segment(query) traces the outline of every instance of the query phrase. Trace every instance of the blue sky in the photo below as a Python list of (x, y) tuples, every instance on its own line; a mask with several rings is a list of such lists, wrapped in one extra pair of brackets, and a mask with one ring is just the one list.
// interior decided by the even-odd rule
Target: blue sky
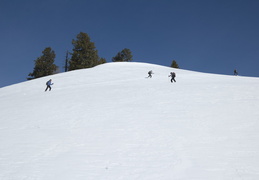
[(129, 48), (132, 52), (134, 62), (144, 62), (168, 66), (171, 65), (172, 60), (176, 60), (181, 69), (220, 74), (233, 74), (233, 70), (237, 69), (240, 75), (247, 76), (259, 77), (259, 10), (259, 0), (253, 0), (43, 0), (0, 0), (0, 46), (1, 54), (0, 59), (1, 63), (0, 86), (1, 87), (25, 81), (29, 73), (33, 71), (34, 61), (42, 55), (42, 51), (47, 47), (51, 47), (56, 53), (55, 64), (63, 70), (66, 51), (72, 52), (72, 40), (81, 32), (87, 33), (95, 44), (98, 54), (109, 62), (120, 51), (125, 48)]

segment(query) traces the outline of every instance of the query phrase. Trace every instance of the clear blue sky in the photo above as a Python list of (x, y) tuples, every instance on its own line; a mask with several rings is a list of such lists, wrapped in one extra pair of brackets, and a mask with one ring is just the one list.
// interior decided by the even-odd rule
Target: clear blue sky
[(0, 58), (1, 62), (0, 87), (25, 81), (29, 73), (33, 71), (34, 61), (42, 55), (42, 51), (47, 47), (51, 47), (56, 53), (55, 64), (63, 69), (66, 51), (72, 52), (72, 39), (76, 39), (76, 35), (82, 32), (87, 33), (95, 44), (98, 54), (109, 62), (120, 51), (125, 48), (129, 48), (133, 55), (133, 62), (144, 62), (168, 66), (171, 65), (172, 60), (176, 60), (182, 69), (221, 74), (233, 74), (233, 69), (237, 69), (240, 75), (259, 77), (259, 0), (43, 0), (0, 0)]

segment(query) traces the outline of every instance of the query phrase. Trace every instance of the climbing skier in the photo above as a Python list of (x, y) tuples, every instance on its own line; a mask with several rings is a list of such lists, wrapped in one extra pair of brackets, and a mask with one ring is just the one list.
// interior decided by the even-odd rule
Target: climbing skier
[(170, 72), (170, 75), (167, 77), (171, 77), (171, 81), (173, 84), (173, 81), (176, 82), (175, 78), (176, 76), (175, 72)]
[(238, 74), (237, 70), (235, 68), (234, 73), (234, 75), (237, 76)]
[(51, 85), (53, 85), (51, 78), (50, 80), (46, 82), (47, 87), (46, 87), (45, 91), (47, 91), (49, 89), (50, 92), (51, 90)]
[(148, 73), (148, 77), (146, 78), (152, 78), (152, 74), (154, 74), (151, 69)]

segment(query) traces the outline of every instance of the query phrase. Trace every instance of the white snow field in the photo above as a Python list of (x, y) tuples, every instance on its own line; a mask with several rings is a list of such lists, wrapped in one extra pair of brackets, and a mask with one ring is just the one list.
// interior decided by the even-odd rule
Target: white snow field
[[(108, 63), (89, 69), (78, 70), (37, 79), (5, 87), (0, 89), (0, 180), (259, 180), (259, 78), (210, 74), (177, 69), (146, 63), (124, 63)], [(53, 82), (52, 91), (45, 92), (45, 82), (51, 78)], [(176, 72), (176, 83), (171, 83), (168, 76), (171, 71)], [(149, 69), (154, 71), (153, 78), (147, 78)]]

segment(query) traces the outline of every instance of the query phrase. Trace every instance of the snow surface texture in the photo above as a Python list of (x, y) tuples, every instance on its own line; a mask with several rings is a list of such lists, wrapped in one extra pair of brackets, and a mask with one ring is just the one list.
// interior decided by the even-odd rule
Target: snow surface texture
[[(108, 63), (90, 69), (78, 70), (46, 77), (6, 87), (0, 89), (0, 180), (7, 180), (240, 180), (259, 180), (259, 79), (250, 77), (230, 76), (195, 72), (143, 63)], [(52, 91), (45, 92), (45, 82), (51, 78), (53, 82)], [(168, 76), (171, 71), (176, 72), (176, 83), (171, 83)], [(147, 78), (149, 69), (154, 71), (153, 78)]]

